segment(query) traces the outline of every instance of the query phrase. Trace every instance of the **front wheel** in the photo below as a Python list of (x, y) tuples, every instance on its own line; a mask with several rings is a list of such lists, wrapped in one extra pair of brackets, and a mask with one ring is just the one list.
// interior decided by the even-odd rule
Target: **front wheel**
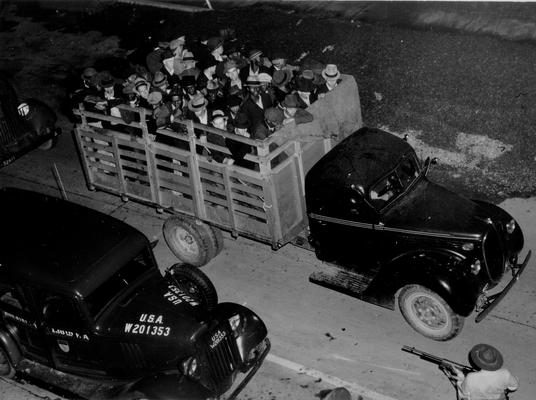
[(407, 285), (401, 289), (398, 298), (398, 302), (401, 313), (407, 322), (419, 333), (431, 339), (439, 341), (446, 341), (452, 339), (460, 333), (463, 327), (464, 322), (464, 318), (455, 313), (443, 298), (433, 291), (419, 285)]

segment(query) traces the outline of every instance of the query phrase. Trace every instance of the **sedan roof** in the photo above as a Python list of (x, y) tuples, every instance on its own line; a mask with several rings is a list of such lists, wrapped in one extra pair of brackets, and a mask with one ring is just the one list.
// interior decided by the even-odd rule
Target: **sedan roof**
[(39, 193), (13, 188), (1, 188), (0, 193), (0, 218), (1, 222), (0, 237), (0, 273), (8, 275), (20, 282), (48, 288), (71, 295), (86, 295), (91, 292), (141, 251), (148, 243), (146, 237), (140, 232), (129, 225), (110, 216), (83, 206)]

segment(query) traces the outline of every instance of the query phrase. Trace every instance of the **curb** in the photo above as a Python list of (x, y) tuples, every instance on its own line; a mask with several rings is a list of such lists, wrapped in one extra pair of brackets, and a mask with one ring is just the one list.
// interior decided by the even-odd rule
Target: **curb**
[(202, 7), (194, 6), (190, 6), (178, 4), (159, 1), (147, 0), (115, 0), (114, 3), (120, 3), (134, 5), (143, 6), (154, 7), (173, 10), (178, 11), (195, 13), (200, 12), (214, 11), (211, 9)]

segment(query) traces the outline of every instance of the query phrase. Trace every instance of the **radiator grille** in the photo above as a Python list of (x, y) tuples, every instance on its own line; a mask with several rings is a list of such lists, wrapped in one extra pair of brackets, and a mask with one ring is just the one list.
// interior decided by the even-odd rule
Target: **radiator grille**
[(209, 335), (206, 349), (206, 356), (208, 361), (210, 373), (214, 384), (218, 387), (228, 379), (240, 365), (240, 355), (237, 348), (235, 339), (230, 331), (220, 329), (220, 332), (225, 332), (225, 337), (218, 342), (216, 346), (211, 346), (213, 335)]

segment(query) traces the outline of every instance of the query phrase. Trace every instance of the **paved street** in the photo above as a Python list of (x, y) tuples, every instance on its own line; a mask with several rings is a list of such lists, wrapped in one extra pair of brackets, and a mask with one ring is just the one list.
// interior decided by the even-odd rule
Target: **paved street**
[[(267, 325), (273, 348), (266, 362), (240, 396), (240, 400), (311, 400), (319, 397), (321, 391), (343, 385), (352, 390), (354, 400), (359, 396), (373, 400), (449, 400), (455, 398), (454, 390), (442, 373), (433, 365), (400, 350), (404, 344), (466, 364), (468, 350), (477, 343), (489, 343), (503, 351), (506, 366), (520, 379), (520, 389), (511, 400), (533, 400), (536, 396), (536, 367), (534, 352), (536, 345), (536, 272), (535, 259), (512, 291), (486, 320), (477, 325), (470, 317), (459, 337), (447, 342), (434, 342), (419, 335), (408, 326), (399, 313), (384, 309), (309, 283), (308, 276), (323, 265), (313, 253), (288, 245), (274, 253), (269, 246), (242, 238), (234, 239), (225, 232), (225, 247), (222, 253), (202, 269), (215, 284), (220, 301), (231, 301), (246, 305), (260, 315)], [(68, 123), (62, 118), (63, 133), (57, 147), (47, 152), (36, 150), (0, 171), (0, 186), (13, 186), (61, 196), (52, 171), (56, 167), (70, 200), (104, 212), (131, 224), (146, 234), (150, 240), (159, 239), (155, 250), (158, 262), (162, 270), (177, 261), (167, 247), (162, 236), (162, 225), (167, 215), (131, 201), (124, 203), (117, 197), (100, 192), (91, 192), (87, 190)], [(536, 199), (510, 199), (500, 204), (517, 219), (526, 233), (523, 257), (528, 249), (536, 249)], [(18, 400), (61, 399), (62, 395), (28, 383), (23, 379), (16, 382), (0, 379), (0, 399)]]

